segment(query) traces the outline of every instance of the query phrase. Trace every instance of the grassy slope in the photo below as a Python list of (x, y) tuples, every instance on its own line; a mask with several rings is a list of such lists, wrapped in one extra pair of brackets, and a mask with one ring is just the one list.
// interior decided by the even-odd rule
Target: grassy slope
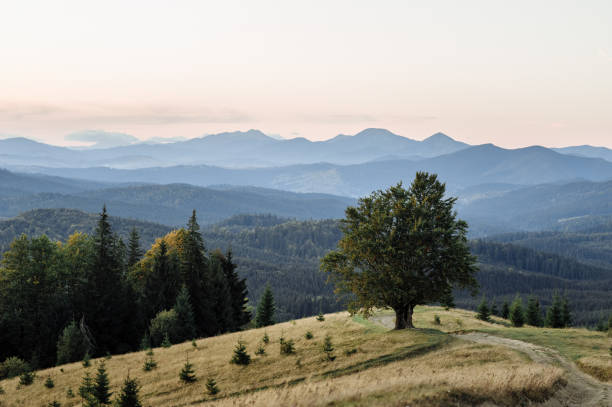
[[(556, 367), (532, 363), (523, 355), (507, 348), (475, 344), (452, 338), (443, 332), (461, 329), (485, 329), (492, 326), (476, 320), (471, 312), (458, 310), (447, 312), (435, 307), (418, 308), (415, 318), (417, 326), (427, 328), (413, 331), (388, 331), (371, 322), (349, 317), (346, 313), (330, 314), (323, 323), (309, 318), (270, 327), (199, 340), (195, 349), (190, 342), (154, 350), (158, 368), (150, 372), (143, 372), (144, 352), (116, 356), (105, 362), (111, 378), (112, 390), (117, 394), (124, 378), (129, 374), (141, 381), (144, 406), (176, 406), (197, 405), (209, 402), (221, 405), (324, 405), (331, 402), (341, 405), (386, 405), (399, 403), (421, 405), (437, 404), (460, 400), (468, 403), (489, 400), (509, 406), (525, 398), (539, 399), (548, 395), (561, 381), (562, 371)], [(0, 406), (42, 405), (56, 399), (63, 407), (80, 405), (80, 397), (68, 398), (66, 393), (69, 388), (76, 394), (82, 377), (87, 370), (79, 362), (38, 372), (34, 385), (17, 389), (18, 378), (0, 382), (5, 391), (0, 397)], [(234, 346), (239, 338), (245, 341), (253, 359), (251, 366), (241, 367), (229, 364)], [(188, 356), (194, 366), (199, 380), (195, 384), (183, 385), (178, 381), (178, 374)], [(321, 346), (325, 334), (331, 335), (337, 358), (333, 363), (325, 361)], [(279, 339), (281, 335), (296, 342), (296, 355), (284, 356), (279, 354)], [(221, 391), (216, 400), (206, 394), (205, 383), (207, 377), (214, 377)], [(264, 356), (253, 355), (265, 332), (271, 337)], [(56, 382), (54, 389), (46, 389), (43, 384), (48, 375)], [(434, 312), (441, 315), (442, 325), (432, 324)], [(310, 330), (315, 337), (308, 341), (303, 335)], [(93, 361), (90, 371), (94, 374), (97, 361)], [(356, 353), (348, 356), (345, 352), (354, 349)]]

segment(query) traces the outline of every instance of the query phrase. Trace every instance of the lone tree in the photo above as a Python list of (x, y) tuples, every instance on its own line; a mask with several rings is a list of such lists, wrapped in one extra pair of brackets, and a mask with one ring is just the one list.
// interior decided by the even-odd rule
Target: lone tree
[(445, 198), (445, 184), (439, 182), (436, 175), (418, 171), (416, 177), (408, 189), (403, 188), (401, 183), (384, 191), (380, 190), (360, 199), (356, 207), (348, 207), (345, 212), (346, 218), (341, 221), (343, 236), (338, 244), (338, 249), (329, 253), (323, 258), (321, 267), (336, 285), (336, 293), (349, 295), (349, 312), (369, 316), (374, 308), (392, 308), (396, 315), (395, 329), (414, 328), (412, 321), (413, 310), (416, 305), (443, 301), (448, 303), (448, 296), (453, 287), (471, 288), (474, 295), (477, 288), (475, 258), (470, 253), (466, 237), (468, 223), (457, 219), (453, 208), (456, 198)]

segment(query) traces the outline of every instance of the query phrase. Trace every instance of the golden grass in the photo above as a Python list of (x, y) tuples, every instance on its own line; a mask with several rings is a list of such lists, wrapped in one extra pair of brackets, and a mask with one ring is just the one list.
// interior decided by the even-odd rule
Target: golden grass
[(352, 406), (357, 405), (380, 406), (410, 406), (446, 405), (455, 402), (470, 404), (488, 401), (501, 405), (515, 405), (525, 400), (545, 400), (562, 381), (562, 370), (556, 367), (526, 362), (522, 356), (506, 348), (462, 343), (456, 343), (450, 346), (432, 353), (374, 368), (358, 373), (327, 380), (311, 380), (294, 386), (268, 390), (233, 398), (228, 398), (201, 405), (221, 406)]
[[(213, 398), (206, 393), (205, 384), (207, 377), (215, 378), (220, 391), (215, 402), (225, 406), (230, 403), (262, 405), (316, 405), (321, 400), (349, 405), (372, 404), (387, 405), (412, 399), (423, 405), (450, 398), (489, 399), (504, 404), (526, 397), (538, 399), (547, 395), (561, 379), (560, 369), (532, 363), (522, 355), (508, 349), (464, 343), (440, 332), (459, 330), (454, 325), (462, 325), (460, 329), (479, 329), (490, 324), (476, 320), (471, 312), (454, 310), (446, 312), (438, 308), (420, 307), (415, 316), (416, 326), (436, 329), (388, 331), (368, 321), (349, 317), (347, 313), (329, 314), (323, 323), (313, 317), (263, 328), (198, 340), (196, 349), (190, 342), (153, 350), (158, 368), (147, 373), (142, 370), (146, 352), (113, 356), (106, 364), (114, 394), (118, 393), (127, 374), (140, 381), (143, 406), (182, 406), (206, 403)], [(79, 362), (39, 371), (33, 385), (17, 389), (18, 378), (1, 381), (5, 394), (0, 395), (0, 406), (42, 406), (56, 399), (63, 407), (78, 406), (81, 402), (77, 391), (83, 376), (88, 369), (94, 375), (98, 360), (92, 360), (92, 366), (86, 370)], [(228, 363), (239, 338), (245, 342), (253, 360), (250, 366), (242, 367)], [(185, 385), (179, 381), (178, 375), (187, 357), (194, 366), (198, 379), (197, 383)], [(325, 361), (321, 346), (326, 333), (331, 335), (337, 358), (332, 362)], [(279, 341), (281, 335), (296, 342), (296, 355), (279, 355)], [(255, 352), (265, 332), (271, 337), (264, 356), (256, 356)], [(55, 383), (55, 388), (48, 389), (42, 384), (49, 375)], [(441, 326), (433, 323), (434, 312), (442, 318)], [(315, 336), (310, 341), (303, 337), (310, 330)], [(76, 396), (70, 399), (66, 393), (70, 388)], [(350, 356), (344, 352), (355, 350)]]
[[(506, 320), (493, 316), (493, 323), (489, 323), (476, 319), (474, 312), (457, 309), (446, 311), (440, 307), (418, 307), (415, 313), (415, 326), (435, 328), (445, 332), (452, 332), (464, 330), (473, 330), (485, 332), (495, 335), (528, 342), (555, 350), (568, 359), (575, 362), (580, 369), (602, 381), (612, 382), (612, 357), (609, 350), (612, 343), (606, 333), (579, 328), (557, 329), (526, 326), (519, 328), (511, 327)], [(441, 320), (440, 326), (434, 323), (434, 315), (439, 315)], [(457, 323), (458, 318), (462, 323)]]

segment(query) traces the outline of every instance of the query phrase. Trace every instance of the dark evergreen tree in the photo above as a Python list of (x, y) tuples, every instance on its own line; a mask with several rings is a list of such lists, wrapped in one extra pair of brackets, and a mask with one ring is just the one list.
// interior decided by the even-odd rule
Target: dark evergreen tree
[(508, 301), (504, 301), (500, 314), (501, 317), (505, 319), (507, 319), (509, 318), (510, 308)]
[(233, 261), (233, 255), (231, 250), (228, 250), (224, 257), (220, 252), (215, 253), (220, 259), (223, 271), (225, 275), (229, 288), (231, 296), (233, 323), (231, 330), (234, 331), (247, 324), (251, 319), (251, 313), (247, 310), (248, 296), (248, 291), (245, 278), (241, 279), (236, 270), (237, 266)]
[(234, 317), (233, 312), (232, 300), (230, 288), (222, 268), (220, 260), (217, 256), (212, 256), (210, 263), (210, 280), (213, 296), (213, 310), (216, 317), (216, 322), (217, 334), (234, 330), (235, 324), (233, 318)]
[(542, 321), (540, 309), (540, 305), (538, 299), (532, 296), (528, 300), (526, 314), (526, 323), (533, 326), (542, 326)]
[(265, 288), (264, 292), (261, 297), (257, 307), (256, 318), (256, 327), (262, 327), (272, 325), (275, 323), (274, 319), (275, 309), (275, 305), (273, 295), (268, 283)]
[(131, 230), (128, 241), (128, 245), (127, 266), (131, 269), (135, 264), (139, 262), (142, 257), (144, 253), (140, 246), (140, 237), (138, 232), (135, 227)]
[(333, 355), (334, 349), (331, 339), (331, 335), (326, 335), (324, 339), (323, 348), (323, 352), (325, 353), (327, 362), (328, 361), (333, 361), (337, 358), (335, 357), (337, 356)]
[(159, 244), (158, 249), (154, 256), (151, 272), (146, 276), (144, 288), (144, 301), (146, 309), (145, 317), (149, 320), (155, 316), (160, 311), (172, 308), (176, 300), (178, 289), (178, 275), (175, 262), (168, 253), (168, 247), (166, 242), (163, 238)]
[(491, 315), (497, 316), (501, 316), (499, 315), (500, 313), (498, 307), (497, 309), (497, 305), (495, 301), (495, 300), (492, 301), (491, 310)]
[(88, 370), (82, 379), (81, 384), (79, 387), (79, 394), (83, 400), (88, 400), (93, 397), (94, 387), (94, 382)]
[(546, 315), (546, 326), (553, 328), (560, 328), (564, 327), (563, 315), (562, 314), (562, 304), (560, 296), (556, 292), (553, 296), (552, 304), (548, 307)]
[(128, 376), (124, 382), (121, 392), (118, 399), (116, 403), (118, 407), (143, 407), (139, 399), (139, 392), (140, 388), (138, 383), (136, 379), (132, 379)]
[(213, 311), (212, 294), (208, 285), (210, 281), (210, 277), (208, 260), (205, 253), (205, 249), (203, 240), (197, 220), (195, 209), (189, 220), (185, 241), (183, 243), (181, 265), (181, 272), (183, 281), (189, 290), (191, 300), (194, 312), (194, 317), (196, 325), (196, 332), (198, 336), (210, 336), (217, 333), (216, 318)]
[(187, 286), (183, 285), (176, 299), (174, 310), (176, 314), (176, 332), (177, 342), (182, 342), (186, 340), (195, 338), (196, 332), (193, 311)]
[(525, 322), (525, 318), (523, 309), (522, 300), (518, 294), (514, 300), (511, 306), (510, 305), (509, 318), (514, 327), (522, 327)]
[(570, 327), (572, 323), (572, 318), (567, 296), (564, 296), (562, 300), (561, 307), (561, 315), (564, 328), (565, 327)]
[(105, 405), (109, 405), (111, 401), (112, 392), (110, 392), (110, 384), (108, 376), (104, 362), (99, 362), (96, 375), (92, 393), (95, 398), (100, 404)]
[(478, 307), (477, 312), (478, 310), (477, 318), (482, 320), (485, 321), (489, 321), (490, 313), (489, 309), (488, 304), (485, 297), (483, 296), (482, 300)]
[(440, 301), (440, 304), (447, 310), (452, 309), (450, 308), (455, 308), (454, 297), (452, 291), (452, 289), (449, 289), (442, 297)]
[(102, 354), (107, 351), (118, 352), (120, 343), (131, 343), (135, 338), (130, 338), (132, 322), (131, 318), (133, 310), (127, 309), (124, 288), (124, 275), (121, 260), (117, 258), (117, 241), (112, 232), (105, 205), (98, 222), (94, 238), (94, 254), (93, 265), (89, 273), (87, 294), (88, 298), (85, 316), (86, 322), (90, 329), (97, 346), (95, 353)]

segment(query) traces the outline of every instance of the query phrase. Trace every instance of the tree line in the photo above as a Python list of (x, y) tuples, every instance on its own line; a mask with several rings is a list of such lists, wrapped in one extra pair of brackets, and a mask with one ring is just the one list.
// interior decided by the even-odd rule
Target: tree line
[(245, 280), (238, 276), (231, 252), (206, 251), (194, 210), (186, 226), (160, 239), (145, 253), (141, 248), (138, 231), (134, 229), (126, 243), (113, 232), (104, 207), (92, 236), (79, 233), (72, 234), (65, 242), (55, 242), (44, 236), (30, 238), (24, 234), (14, 240), (0, 262), (0, 361), (12, 355), (28, 361), (32, 368), (46, 367), (58, 362), (65, 363), (82, 359), (85, 354), (92, 356), (133, 351), (143, 344), (158, 344), (165, 339), (174, 342), (238, 330), (250, 321), (251, 316), (247, 306), (247, 289)]

